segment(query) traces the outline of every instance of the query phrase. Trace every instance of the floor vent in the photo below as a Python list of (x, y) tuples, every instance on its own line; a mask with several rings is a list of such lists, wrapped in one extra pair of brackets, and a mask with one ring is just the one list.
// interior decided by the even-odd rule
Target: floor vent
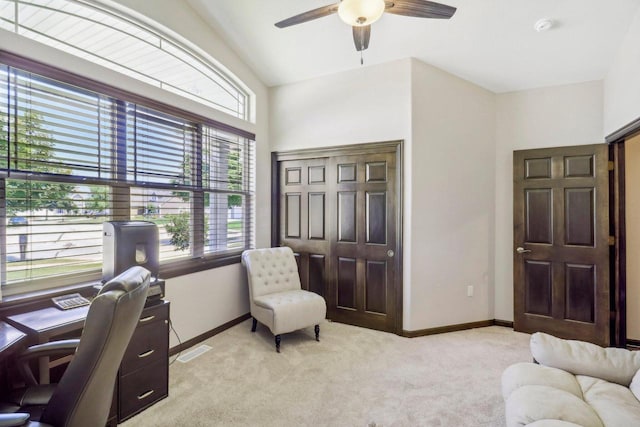
[(186, 363), (192, 360), (208, 351), (212, 349), (213, 348), (207, 345), (200, 345), (194, 349), (187, 352), (181, 355), (177, 360), (183, 363)]

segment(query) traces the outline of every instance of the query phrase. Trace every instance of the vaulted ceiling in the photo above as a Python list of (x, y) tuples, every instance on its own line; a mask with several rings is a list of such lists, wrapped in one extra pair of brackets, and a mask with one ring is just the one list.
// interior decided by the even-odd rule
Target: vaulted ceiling
[[(456, 14), (449, 20), (424, 19), (385, 14), (372, 27), (370, 46), (364, 53), (364, 67), (409, 57), (414, 57), (497, 93), (603, 79), (636, 13), (640, 13), (640, 0), (445, 0), (441, 2), (458, 8)], [(355, 49), (350, 28), (335, 14), (284, 29), (276, 28), (273, 23), (311, 9), (331, 4), (332, 0), (186, 0), (221, 35), (268, 86), (276, 86), (361, 67), (359, 54)], [(551, 18), (555, 25), (546, 32), (536, 32), (533, 25), (541, 18)]]

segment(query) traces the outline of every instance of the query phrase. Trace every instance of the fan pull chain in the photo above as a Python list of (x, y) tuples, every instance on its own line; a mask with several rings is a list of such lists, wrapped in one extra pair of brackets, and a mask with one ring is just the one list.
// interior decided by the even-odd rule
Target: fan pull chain
[(363, 50), (360, 50), (361, 57), (361, 61), (360, 61), (361, 63), (361, 67), (363, 64)]

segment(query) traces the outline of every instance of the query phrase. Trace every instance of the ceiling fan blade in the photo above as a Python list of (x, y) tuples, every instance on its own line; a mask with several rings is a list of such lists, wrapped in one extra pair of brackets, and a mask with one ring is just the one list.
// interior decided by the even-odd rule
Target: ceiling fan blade
[(453, 16), (457, 9), (454, 7), (426, 0), (394, 0), (390, 1), (386, 1), (386, 7), (385, 12), (400, 15), (415, 17), (439, 19), (448, 19)]
[(354, 26), (352, 27), (355, 46), (357, 51), (362, 51), (368, 48), (370, 37), (371, 32), (371, 28), (370, 24), (365, 26)]
[(339, 3), (336, 3), (308, 11), (291, 17), (276, 23), (275, 26), (279, 28), (283, 28), (302, 23), (330, 15), (337, 12)]

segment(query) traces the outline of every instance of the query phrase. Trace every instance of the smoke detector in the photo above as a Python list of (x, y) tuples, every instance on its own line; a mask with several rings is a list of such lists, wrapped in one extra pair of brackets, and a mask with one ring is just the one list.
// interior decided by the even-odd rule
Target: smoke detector
[(547, 31), (552, 28), (554, 23), (552, 19), (548, 18), (542, 18), (537, 21), (534, 25), (534, 29), (538, 32), (543, 32)]

